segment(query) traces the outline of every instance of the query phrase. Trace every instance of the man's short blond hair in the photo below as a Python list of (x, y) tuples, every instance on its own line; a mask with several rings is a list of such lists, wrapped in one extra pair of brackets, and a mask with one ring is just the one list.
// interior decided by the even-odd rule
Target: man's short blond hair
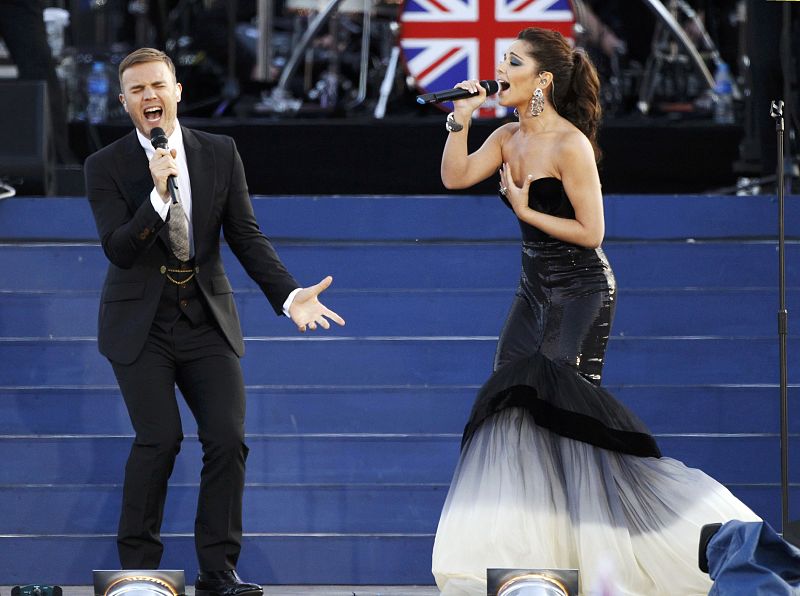
[(121, 62), (119, 66), (118, 72), (120, 87), (122, 90), (122, 76), (125, 70), (136, 64), (150, 62), (164, 62), (169, 68), (173, 75), (174, 80), (176, 80), (176, 73), (174, 64), (168, 55), (157, 49), (144, 47), (137, 49), (126, 56)]

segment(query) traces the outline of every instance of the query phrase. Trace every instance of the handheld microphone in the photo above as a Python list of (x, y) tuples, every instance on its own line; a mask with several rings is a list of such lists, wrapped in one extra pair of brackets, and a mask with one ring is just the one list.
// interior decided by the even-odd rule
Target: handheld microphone
[[(453, 88), (453, 89), (429, 93), (417, 96), (416, 101), (422, 105), (462, 99), (478, 95), (478, 93), (473, 93), (461, 88)], [(495, 80), (483, 80), (478, 83), (487, 91), (487, 95), (492, 95), (498, 92), (499, 88), (499, 83)]]
[[(168, 149), (168, 138), (164, 130), (158, 126), (152, 129), (150, 134), (152, 146), (156, 149)], [(174, 175), (170, 175), (167, 180), (167, 186), (173, 203), (177, 203), (177, 189)]]

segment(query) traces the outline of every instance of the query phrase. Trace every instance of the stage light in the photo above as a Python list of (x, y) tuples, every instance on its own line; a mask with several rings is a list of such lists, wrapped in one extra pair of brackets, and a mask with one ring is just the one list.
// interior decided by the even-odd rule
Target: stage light
[(570, 569), (487, 569), (487, 596), (577, 596), (579, 587), (579, 575), (578, 570)]
[(94, 578), (94, 590), (95, 596), (185, 596), (185, 585), (184, 574), (182, 570), (95, 570), (93, 574)]

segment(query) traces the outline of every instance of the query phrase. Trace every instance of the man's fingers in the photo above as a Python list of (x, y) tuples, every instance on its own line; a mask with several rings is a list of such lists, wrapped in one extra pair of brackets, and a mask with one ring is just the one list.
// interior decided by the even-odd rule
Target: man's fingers
[(315, 294), (319, 294), (330, 286), (333, 280), (332, 276), (327, 276), (313, 287)]
[(324, 312), (325, 316), (326, 316), (341, 326), (345, 326), (345, 320), (335, 312), (325, 307)]

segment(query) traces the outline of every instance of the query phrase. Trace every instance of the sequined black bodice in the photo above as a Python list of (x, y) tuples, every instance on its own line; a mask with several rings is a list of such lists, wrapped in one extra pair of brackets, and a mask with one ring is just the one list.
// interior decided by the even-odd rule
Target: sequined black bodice
[[(616, 281), (602, 249), (582, 247), (553, 237), (521, 221), (522, 234), (521, 275), (516, 295), (498, 341), (493, 374), (480, 390), (464, 433), (463, 446), (485, 419), (505, 408), (520, 407), (528, 409), (538, 424), (567, 437), (587, 442), (600, 447), (637, 455), (658, 457), (661, 453), (643, 423), (600, 386), (604, 358), (616, 304)], [(575, 219), (574, 211), (559, 179), (549, 177), (535, 180), (530, 184), (529, 207), (556, 217)]]
[[(532, 181), (529, 188), (529, 207), (539, 212), (561, 218), (574, 219), (575, 213), (570, 201), (565, 192), (561, 180), (551, 177), (545, 177)], [(519, 221), (523, 241), (535, 242), (551, 239), (551, 237), (540, 230), (524, 222)], [(512, 208), (507, 198), (501, 194), (500, 197), (509, 208)]]

